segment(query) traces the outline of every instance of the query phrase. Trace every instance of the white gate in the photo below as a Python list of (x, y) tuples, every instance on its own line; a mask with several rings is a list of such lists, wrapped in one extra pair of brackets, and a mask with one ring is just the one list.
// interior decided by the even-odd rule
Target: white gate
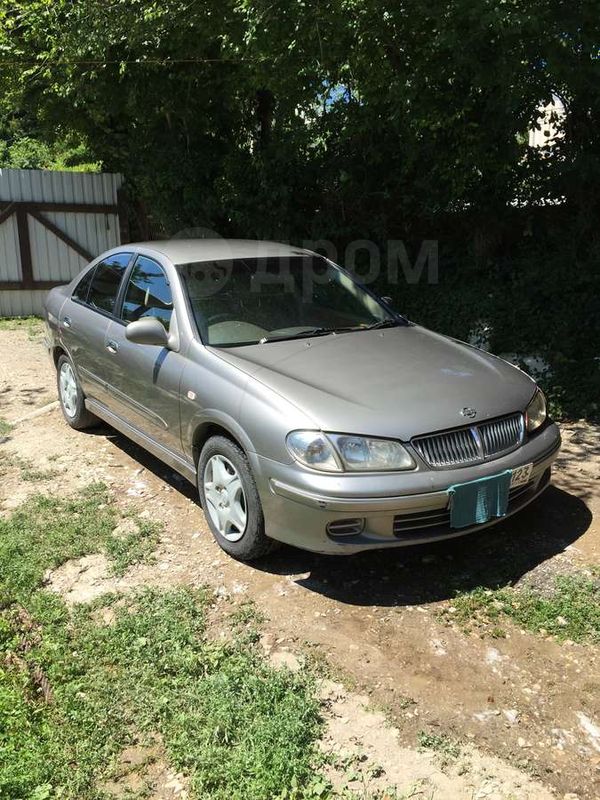
[(93, 258), (103, 251), (129, 240), (119, 191), (122, 183), (121, 175), (53, 171), (0, 169), (0, 316), (20, 316), (41, 313), (44, 296), (51, 287), (68, 282)]

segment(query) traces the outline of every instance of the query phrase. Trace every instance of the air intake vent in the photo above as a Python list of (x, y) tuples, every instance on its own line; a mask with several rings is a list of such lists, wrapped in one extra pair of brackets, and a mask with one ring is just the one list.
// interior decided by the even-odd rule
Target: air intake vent
[[(416, 532), (421, 532), (425, 535), (449, 534), (453, 530), (450, 526), (450, 512), (448, 508), (431, 510), (426, 512), (409, 512), (395, 515), (393, 522), (393, 532), (396, 537), (408, 537)], [(525, 499), (530, 492), (537, 485), (531, 480), (528, 484), (514, 488), (509, 491), (509, 502), (508, 509), (509, 513), (515, 510), (515, 503), (520, 499)], [(549, 474), (543, 481), (548, 482)]]

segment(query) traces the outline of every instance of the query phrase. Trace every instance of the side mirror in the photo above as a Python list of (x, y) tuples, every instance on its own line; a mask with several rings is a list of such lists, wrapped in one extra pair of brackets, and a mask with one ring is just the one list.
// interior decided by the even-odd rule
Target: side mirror
[(144, 345), (150, 345), (166, 347), (168, 342), (168, 334), (163, 325), (157, 318), (151, 317), (147, 317), (128, 324), (125, 331), (126, 338), (132, 342)]
[(387, 305), (392, 307), (393, 301), (392, 297), (388, 296), (381, 296), (381, 300)]

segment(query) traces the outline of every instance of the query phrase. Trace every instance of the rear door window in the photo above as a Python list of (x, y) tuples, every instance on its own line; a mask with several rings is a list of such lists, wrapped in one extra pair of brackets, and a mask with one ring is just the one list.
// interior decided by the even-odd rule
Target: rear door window
[(161, 266), (151, 259), (141, 256), (137, 260), (130, 276), (123, 303), (122, 318), (127, 323), (149, 317), (158, 318), (168, 330), (173, 309), (173, 305), (171, 289), (166, 276)]
[(111, 256), (103, 260), (96, 266), (89, 290), (87, 300), (91, 307), (110, 314), (114, 314), (120, 284), (132, 255), (125, 253), (119, 253)]
[(80, 281), (74, 291), (72, 297), (73, 299), (83, 303), (87, 303), (88, 295), (90, 286), (95, 272), (95, 268), (88, 270), (88, 271)]

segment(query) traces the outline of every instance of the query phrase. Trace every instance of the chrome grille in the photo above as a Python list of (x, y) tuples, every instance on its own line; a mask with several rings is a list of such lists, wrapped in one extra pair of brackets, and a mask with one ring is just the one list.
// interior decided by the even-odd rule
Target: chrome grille
[(483, 423), (477, 426), (481, 437), (484, 455), (486, 457), (514, 448), (522, 442), (523, 434), (523, 418), (521, 414), (517, 414), (487, 423)]
[(470, 428), (466, 428), (438, 435), (414, 439), (412, 443), (421, 457), (431, 466), (445, 466), (457, 464), (465, 464), (479, 461), (481, 457), (476, 440)]
[(518, 447), (523, 442), (524, 428), (523, 415), (519, 413), (491, 421), (442, 433), (419, 437), (412, 440), (412, 444), (418, 453), (430, 467), (449, 467), (480, 462), (487, 458), (501, 454)]

